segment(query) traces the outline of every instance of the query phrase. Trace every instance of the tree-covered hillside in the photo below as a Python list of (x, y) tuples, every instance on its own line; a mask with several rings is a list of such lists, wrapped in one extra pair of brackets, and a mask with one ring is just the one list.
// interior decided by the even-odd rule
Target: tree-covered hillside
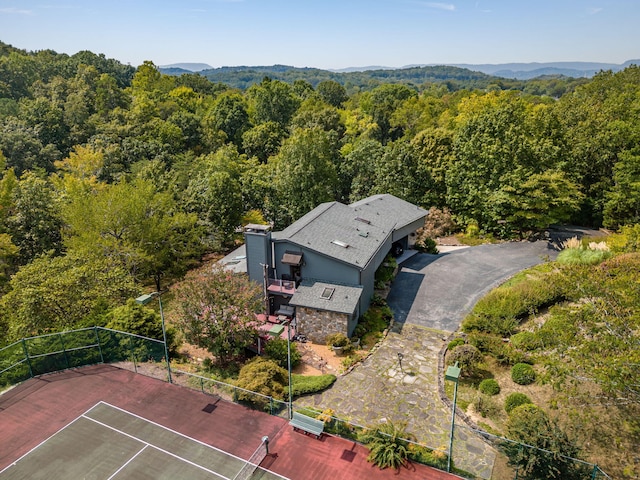
[[(49, 51), (27, 52), (0, 43), (0, 251), (1, 265), (0, 332), (3, 339), (81, 324), (88, 315), (95, 319), (131, 296), (132, 286), (150, 283), (163, 287), (166, 277), (178, 278), (208, 252), (220, 252), (234, 246), (234, 230), (245, 221), (269, 221), (282, 228), (321, 202), (336, 200), (348, 203), (376, 193), (389, 193), (425, 207), (449, 207), (460, 229), (469, 228), (504, 238), (524, 237), (553, 223), (568, 221), (613, 228), (640, 222), (640, 115), (640, 68), (633, 66), (615, 74), (606, 71), (580, 86), (556, 79), (520, 82), (521, 88), (481, 75), (488, 83), (468, 84), (431, 81), (440, 74), (476, 75), (464, 70), (410, 69), (399, 73), (379, 71), (380, 77), (363, 85), (322, 76), (312, 81), (283, 66), (287, 82), (260, 71), (260, 80), (243, 90), (193, 74), (164, 76), (151, 61), (135, 68), (87, 51), (70, 56)], [(109, 275), (94, 268), (103, 264)]]
[[(300, 80), (308, 82), (315, 88), (321, 82), (330, 80), (340, 83), (351, 93), (370, 90), (384, 83), (400, 83), (409, 85), (418, 90), (429, 88), (433, 85), (445, 85), (449, 91), (465, 89), (511, 89), (557, 97), (586, 82), (586, 80), (553, 75), (543, 76), (529, 82), (507, 79), (453, 66), (408, 67), (401, 69), (384, 69), (344, 72), (336, 72), (312, 68), (299, 68), (281, 65), (253, 66), (223, 67), (205, 70), (198, 73), (216, 83), (222, 83), (243, 90), (261, 82), (265, 76), (290, 83)], [(162, 73), (173, 75), (181, 75), (189, 72), (181, 69), (161, 69)]]

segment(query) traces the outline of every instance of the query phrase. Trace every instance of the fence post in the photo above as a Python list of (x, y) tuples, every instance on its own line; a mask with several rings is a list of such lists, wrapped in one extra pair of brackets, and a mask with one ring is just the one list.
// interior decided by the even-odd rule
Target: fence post
[(597, 464), (594, 464), (594, 466), (592, 474), (592, 480), (595, 480), (597, 478), (597, 474), (598, 468)]
[(98, 345), (101, 362), (103, 364), (104, 364), (104, 360), (103, 353), (101, 347), (100, 339), (98, 333), (97, 326), (94, 326), (94, 331), (96, 338), (97, 345)]
[(133, 340), (130, 336), (129, 338), (129, 342), (130, 352), (134, 368), (135, 373), (137, 373), (137, 366), (135, 357), (134, 353), (133, 344)]
[(70, 367), (69, 361), (66, 350), (63, 338), (63, 332), (61, 332), (57, 335), (59, 336), (62, 347), (67, 369), (71, 368)]
[(270, 409), (270, 415), (273, 415), (273, 397), (271, 396), (269, 397), (270, 403), (269, 401)]
[(204, 391), (204, 383), (202, 377), (200, 377), (199, 380), (200, 380), (201, 388), (202, 393), (206, 393)]
[(28, 350), (26, 346), (26, 343), (24, 337), (23, 339), (22, 337), (21, 342), (26, 360), (29, 368), (30, 377), (33, 378), (34, 376), (30, 356), (29, 358)]

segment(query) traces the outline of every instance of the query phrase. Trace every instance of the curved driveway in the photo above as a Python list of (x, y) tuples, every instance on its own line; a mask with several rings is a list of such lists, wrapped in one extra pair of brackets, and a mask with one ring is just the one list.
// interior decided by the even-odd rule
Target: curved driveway
[(548, 259), (553, 259), (558, 255), (552, 243), (543, 241), (535, 242), (514, 242), (465, 248), (435, 255), (418, 254), (404, 262), (400, 271), (393, 283), (387, 301), (394, 313), (394, 317), (397, 322), (417, 325), (450, 332), (456, 331), (465, 315), (470, 311), (478, 300), (490, 290), (518, 272)]
[[(521, 270), (556, 256), (556, 251), (546, 241), (486, 245), (462, 249), (436, 255), (418, 254), (403, 263), (401, 270), (393, 282), (387, 301), (393, 310), (396, 322), (385, 339), (371, 355), (347, 375), (340, 376), (330, 389), (312, 396), (301, 397), (295, 401), (296, 408), (309, 405), (320, 409), (331, 408), (340, 417), (361, 425), (372, 426), (382, 421), (407, 422), (407, 430), (420, 442), (432, 448), (446, 448), (449, 438), (451, 411), (440, 401), (439, 392), (438, 356), (444, 344), (443, 331), (454, 332), (465, 315), (482, 295), (514, 274)], [(452, 456), (456, 466), (470, 472), (483, 479), (491, 478), (496, 453), (492, 448), (461, 424), (456, 430)], [(403, 354), (400, 364), (398, 352)]]

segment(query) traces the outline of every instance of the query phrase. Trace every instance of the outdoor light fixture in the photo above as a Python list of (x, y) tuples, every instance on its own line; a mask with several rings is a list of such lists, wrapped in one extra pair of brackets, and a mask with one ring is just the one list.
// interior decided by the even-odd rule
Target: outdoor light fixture
[(454, 365), (448, 367), (445, 373), (445, 380), (454, 381), (454, 396), (452, 410), (450, 438), (448, 459), (447, 466), (447, 472), (451, 472), (451, 464), (452, 452), (454, 433), (455, 419), (457, 396), (458, 383), (461, 370), (458, 365), (458, 361)]
[(159, 307), (161, 319), (163, 339), (165, 353), (165, 357), (167, 365), (168, 375), (168, 379), (169, 383), (172, 383), (172, 378), (171, 373), (169, 353), (167, 343), (166, 329), (165, 325), (165, 321), (163, 313), (163, 309), (161, 300), (161, 296), (162, 292), (157, 291), (149, 294), (145, 294), (136, 298), (135, 301), (139, 304), (143, 305), (147, 305), (154, 297), (157, 297), (159, 302)]

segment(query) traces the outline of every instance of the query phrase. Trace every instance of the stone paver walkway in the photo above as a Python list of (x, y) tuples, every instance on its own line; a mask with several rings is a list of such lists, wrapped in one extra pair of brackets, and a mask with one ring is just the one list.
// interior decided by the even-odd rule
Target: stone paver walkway
[[(365, 426), (373, 426), (386, 419), (407, 422), (407, 431), (415, 435), (418, 441), (434, 448), (448, 449), (451, 413), (439, 399), (437, 374), (438, 354), (448, 333), (413, 325), (396, 323), (378, 349), (352, 372), (339, 378), (332, 388), (320, 394), (299, 399), (295, 403), (296, 407), (311, 406), (321, 409), (332, 408), (337, 416)], [(485, 479), (490, 478), (496, 453), (483, 441), (460, 428), (456, 430), (453, 459), (456, 466)], [(398, 352), (403, 354), (401, 369), (398, 359)], [(455, 453), (464, 452), (464, 456)]]

